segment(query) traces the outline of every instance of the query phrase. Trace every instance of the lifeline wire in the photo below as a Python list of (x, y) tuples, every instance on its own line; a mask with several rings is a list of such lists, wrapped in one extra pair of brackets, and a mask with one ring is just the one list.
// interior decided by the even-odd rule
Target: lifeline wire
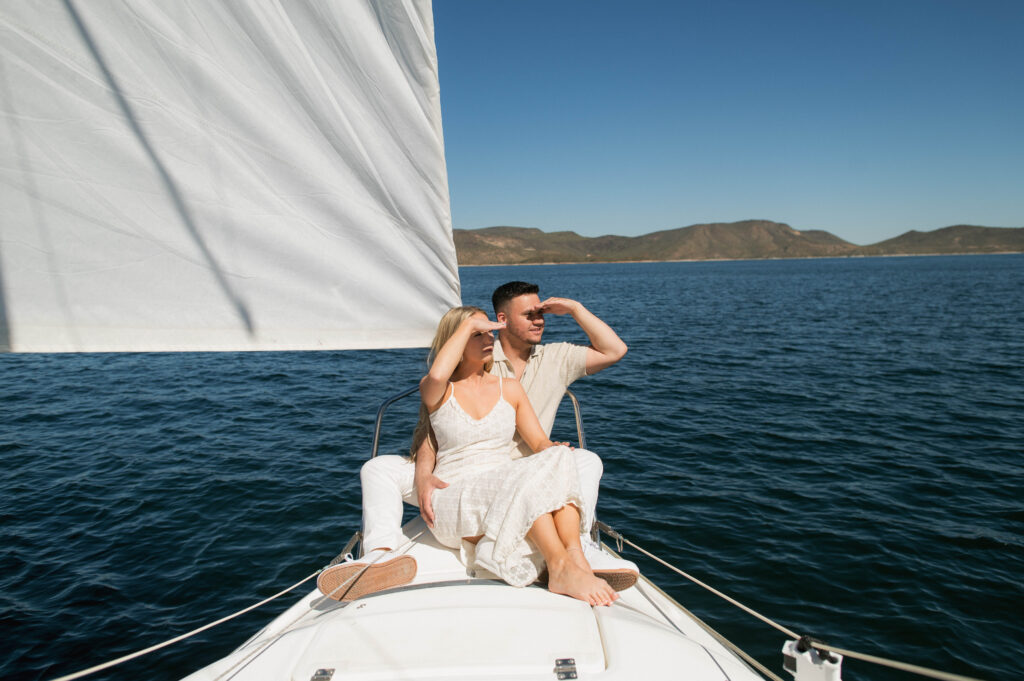
[[(321, 568), (293, 585), (278, 593), (244, 609), (169, 640), (84, 670), (57, 678), (51, 681), (72, 681), (172, 645), (260, 607), (290, 592), (321, 573), (325, 568)], [(674, 566), (629, 540), (605, 523), (597, 521), (598, 528), (621, 544), (627, 544), (645, 555), (792, 638), (799, 639), (799, 635)], [(982, 681), (975, 678), (941, 671), (835, 647), (815, 641), (814, 648), (834, 652), (847, 657), (946, 681)], [(230, 673), (289, 631), (307, 613), (303, 612), (279, 632), (219, 675), (219, 679)], [(321, 603), (359, 577), (374, 563), (383, 556), (379, 556), (360, 571), (342, 583), (329, 594), (318, 599), (317, 604)], [(399, 550), (406, 548), (421, 535), (423, 530), (405, 543)], [(311, 611), (316, 604), (309, 606)]]
[[(793, 639), (800, 639), (799, 635), (765, 616), (670, 564), (627, 539), (605, 523), (598, 521), (599, 529), (607, 534), (618, 542), (625, 543), (673, 571), (745, 611)], [(944, 681), (981, 681), (980, 679), (932, 669), (920, 666), (871, 655), (843, 649), (815, 641), (812, 647), (837, 653), (846, 657), (893, 668)]]
[[(216, 677), (215, 681), (218, 681), (234, 673), (236, 669), (248, 663), (251, 659), (265, 650), (282, 636), (289, 632), (306, 614), (333, 597), (336, 593), (340, 592), (350, 583), (358, 580), (367, 569), (389, 553), (382, 553), (369, 562), (360, 570), (347, 579), (329, 593), (322, 596), (311, 603), (308, 610), (301, 613), (278, 632), (255, 648)], [(412, 545), (426, 530), (422, 530), (409, 539), (394, 552), (396, 553), (406, 553)], [(362, 536), (358, 531), (346, 546), (344, 553), (353, 547), (356, 537)], [(330, 567), (336, 562), (332, 561)]]
[(280, 592), (244, 609), (213, 622), (209, 623), (189, 632), (155, 645), (81, 671), (53, 679), (52, 681), (71, 681), (117, 665), (169, 646), (258, 608), (282, 596), (318, 575), (324, 569), (323, 567), (295, 584)]
[[(319, 569), (293, 585), (272, 596), (239, 611), (186, 633), (152, 646), (83, 670), (51, 680), (52, 681), (72, 681), (137, 658), (174, 644), (219, 625), (260, 607), (290, 592), (318, 575), (333, 564)], [(286, 632), (307, 613), (303, 612), (273, 637), (220, 675), (221, 678), (249, 659), (257, 652), (262, 650)], [(335, 593), (340, 591), (350, 583), (357, 579), (371, 566), (383, 557), (383, 554), (371, 561), (361, 570), (346, 580), (328, 594), (321, 597), (310, 606), (310, 610), (326, 600)], [(404, 543), (400, 550), (409, 546), (424, 532), (422, 531)], [(351, 540), (346, 547), (346, 552), (354, 542)], [(353, 536), (353, 541), (357, 537), (358, 533)]]

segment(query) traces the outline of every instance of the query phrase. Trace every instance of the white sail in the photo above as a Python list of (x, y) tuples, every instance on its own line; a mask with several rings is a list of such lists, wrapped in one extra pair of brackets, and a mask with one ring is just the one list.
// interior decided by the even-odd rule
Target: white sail
[(425, 346), (442, 312), (460, 299), (444, 156), (431, 3), (408, 0), (230, 0), (4, 0), (0, 12), (0, 349), (10, 351), (276, 350)]

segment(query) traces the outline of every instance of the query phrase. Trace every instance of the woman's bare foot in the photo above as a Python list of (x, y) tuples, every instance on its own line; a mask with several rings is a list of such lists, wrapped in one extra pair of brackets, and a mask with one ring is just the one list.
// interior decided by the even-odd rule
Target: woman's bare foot
[(600, 605), (611, 605), (619, 596), (605, 581), (594, 576), (590, 570), (581, 568), (570, 558), (568, 557), (557, 564), (548, 563), (548, 589), (553, 592), (573, 597), (595, 606)]
[(567, 549), (567, 554), (572, 563), (584, 571), (592, 574), (593, 571), (585, 556), (581, 547), (572, 547)]

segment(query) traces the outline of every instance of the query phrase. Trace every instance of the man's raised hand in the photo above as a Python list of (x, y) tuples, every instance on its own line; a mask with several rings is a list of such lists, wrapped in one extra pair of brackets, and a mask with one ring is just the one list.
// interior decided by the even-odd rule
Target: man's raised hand
[(533, 311), (543, 314), (550, 313), (558, 315), (573, 314), (578, 308), (580, 304), (576, 301), (566, 298), (550, 297), (537, 305)]

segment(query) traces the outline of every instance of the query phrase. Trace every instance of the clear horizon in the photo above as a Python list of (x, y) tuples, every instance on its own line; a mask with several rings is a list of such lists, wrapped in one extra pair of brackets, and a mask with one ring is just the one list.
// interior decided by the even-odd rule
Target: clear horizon
[(584, 236), (637, 235), (696, 224), (757, 219), (786, 223), (798, 230), (824, 230), (858, 245), (872, 244), (912, 230), (929, 231), (957, 224), (1009, 227), (1024, 226), (1024, 86), (1019, 71), (1024, 62), (1024, 3), (939, 0), (870, 1), (846, 5), (799, 0), (781, 2), (721, 1), (695, 7), (688, 3), (641, 1), (626, 6), (604, 0), (500, 3), (434, 0), (435, 32), (439, 58), (442, 109), (454, 227), (464, 229), (503, 225), (574, 231)]

